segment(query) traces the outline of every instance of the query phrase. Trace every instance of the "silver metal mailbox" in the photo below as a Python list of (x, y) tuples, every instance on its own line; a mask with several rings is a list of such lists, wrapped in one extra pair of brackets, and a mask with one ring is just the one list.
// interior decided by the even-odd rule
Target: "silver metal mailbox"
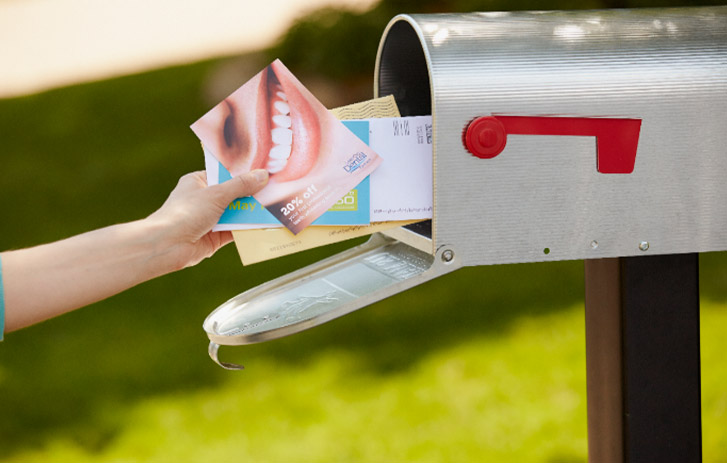
[[(727, 7), (696, 9), (583, 11), (579, 12), (497, 13), (406, 16), (395, 17), (386, 29), (377, 55), (376, 95), (394, 94), (404, 115), (432, 114), (434, 126), (434, 213), (431, 251), (446, 245), (466, 265), (627, 256), (646, 252), (659, 254), (727, 250), (727, 54)], [(493, 159), (481, 159), (468, 152), (461, 139), (473, 119), (489, 115), (526, 117), (549, 116), (550, 120), (561, 118), (631, 119), (642, 122), (632, 172), (599, 173), (594, 136), (508, 135), (505, 149)], [(603, 136), (623, 137), (617, 127)]]
[(433, 115), (434, 209), (432, 222), (373, 236), (368, 243), (241, 294), (219, 307), (205, 322), (212, 357), (216, 362), (218, 345), (240, 345), (279, 337), (312, 327), (463, 266), (727, 250), (727, 38), (727, 6), (689, 9), (454, 14), (397, 16), (388, 25), (380, 42), (375, 71), (375, 96), (394, 95), (403, 115)]

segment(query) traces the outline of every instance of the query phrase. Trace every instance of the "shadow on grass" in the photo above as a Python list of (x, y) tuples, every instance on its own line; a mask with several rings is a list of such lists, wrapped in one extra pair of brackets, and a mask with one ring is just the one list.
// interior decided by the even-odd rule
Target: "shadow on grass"
[[(0, 447), (5, 455), (42, 445), (55, 437), (71, 438), (90, 450), (103, 448), (123, 420), (123, 410), (135, 401), (159, 395), (213, 387), (233, 374), (220, 369), (207, 358), (207, 341), (200, 324), (214, 307), (240, 292), (352, 245), (348, 242), (243, 269), (232, 246), (197, 267), (147, 283), (101, 303), (8, 336), (0, 348), (0, 408), (5, 418), (0, 423)], [(4, 141), (3, 165), (9, 173), (0, 185), (0, 212), (3, 216), (0, 249), (26, 246), (60, 238), (115, 222), (143, 217), (161, 204), (180, 174), (203, 167), (197, 141), (186, 127), (209, 108), (197, 97), (211, 63), (194, 65), (67, 89), (13, 101), (0, 101), (0, 135)], [(305, 364), (322, 351), (334, 349), (354, 350), (363, 361), (359, 368), (381, 376), (405, 370), (429, 353), (480, 336), (496, 336), (521, 317), (534, 317), (571, 307), (583, 299), (582, 262), (554, 263), (465, 268), (295, 337), (222, 352), (254, 369), (255, 358), (271, 358), (282, 364)], [(703, 296), (727, 300), (725, 255), (717, 254), (703, 258)]]

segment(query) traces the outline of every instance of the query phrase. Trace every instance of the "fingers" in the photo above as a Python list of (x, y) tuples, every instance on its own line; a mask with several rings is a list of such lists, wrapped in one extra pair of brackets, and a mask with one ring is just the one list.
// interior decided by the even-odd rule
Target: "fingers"
[(205, 171), (196, 171), (194, 172), (188, 173), (182, 176), (179, 180), (175, 190), (182, 191), (193, 191), (203, 187), (207, 187), (206, 175)]
[(264, 187), (268, 181), (268, 172), (263, 169), (257, 169), (233, 178), (223, 183), (208, 188), (213, 191), (222, 205), (226, 205), (236, 199), (241, 197), (250, 196), (256, 193)]
[(218, 232), (215, 233), (218, 233), (220, 238), (218, 239), (220, 240), (219, 247), (225, 246), (227, 244), (233, 241), (234, 237), (231, 231), (222, 231)]

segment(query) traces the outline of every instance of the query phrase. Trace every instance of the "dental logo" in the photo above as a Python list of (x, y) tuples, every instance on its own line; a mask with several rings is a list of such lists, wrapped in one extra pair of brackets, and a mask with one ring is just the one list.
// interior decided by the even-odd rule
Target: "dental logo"
[(366, 154), (359, 151), (349, 158), (346, 163), (343, 167), (345, 171), (349, 173), (353, 172), (362, 167), (367, 163), (368, 158)]

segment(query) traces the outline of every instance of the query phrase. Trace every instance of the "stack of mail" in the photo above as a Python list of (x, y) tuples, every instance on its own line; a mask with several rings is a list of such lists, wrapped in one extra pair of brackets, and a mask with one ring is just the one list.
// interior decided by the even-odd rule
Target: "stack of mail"
[(254, 197), (239, 198), (229, 205), (214, 230), (231, 230), (244, 265), (432, 218), (432, 116), (400, 117), (394, 99), (390, 96), (327, 111), (280, 62), (275, 61), (191, 126), (203, 143), (208, 184), (213, 185), (255, 168), (265, 168), (270, 174), (270, 183)]

